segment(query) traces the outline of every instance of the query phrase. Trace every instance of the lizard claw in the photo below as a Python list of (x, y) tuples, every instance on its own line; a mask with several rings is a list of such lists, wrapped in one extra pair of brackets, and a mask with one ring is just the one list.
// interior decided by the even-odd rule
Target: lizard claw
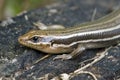
[(52, 59), (54, 60), (59, 59), (63, 60), (67, 60), (72, 58), (72, 56), (68, 54), (61, 54), (63, 55), (59, 55)]

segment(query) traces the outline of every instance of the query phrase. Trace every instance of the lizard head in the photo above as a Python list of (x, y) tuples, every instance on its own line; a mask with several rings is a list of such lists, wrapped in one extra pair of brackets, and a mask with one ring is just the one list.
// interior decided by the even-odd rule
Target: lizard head
[(46, 52), (48, 51), (44, 49), (47, 49), (51, 47), (51, 44), (53, 37), (47, 36), (48, 35), (44, 32), (46, 31), (42, 31), (38, 30), (40, 31), (36, 30), (32, 30), (34, 31), (29, 31), (29, 32), (23, 35), (18, 38), (18, 42), (23, 45), (28, 47), (41, 51)]
[(19, 43), (23, 45), (37, 50), (47, 53), (55, 54), (60, 53), (64, 53), (72, 51), (71, 50), (69, 46), (65, 46), (64, 44), (62, 45), (63, 44), (58, 44), (54, 41), (57, 40), (57, 37), (60, 37), (54, 34), (53, 34), (52, 30), (51, 32), (46, 30), (32, 30), (34, 31), (29, 31), (29, 32), (23, 35), (18, 38)]

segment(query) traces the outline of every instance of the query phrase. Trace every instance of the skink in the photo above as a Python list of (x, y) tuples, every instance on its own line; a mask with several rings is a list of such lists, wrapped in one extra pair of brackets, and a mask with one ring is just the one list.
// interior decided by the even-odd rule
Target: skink
[(84, 23), (76, 26), (70, 27), (72, 28), (49, 30), (33, 30), (19, 37), (18, 42), (19, 40), (19, 43), (25, 46), (41, 51), (49, 54), (53, 54), (70, 53), (66, 55), (65, 59), (70, 59), (75, 56), (81, 53), (87, 49), (99, 48), (108, 47), (119, 43), (120, 41), (120, 9), (119, 9), (115, 11), (114, 11), (106, 16), (92, 22), (90, 22)]

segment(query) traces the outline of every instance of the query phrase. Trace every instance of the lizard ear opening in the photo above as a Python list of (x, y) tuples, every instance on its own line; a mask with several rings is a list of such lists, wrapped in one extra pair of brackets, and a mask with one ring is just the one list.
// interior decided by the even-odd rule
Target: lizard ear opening
[(49, 41), (51, 42), (51, 46), (53, 46), (54, 42), (54, 40)]

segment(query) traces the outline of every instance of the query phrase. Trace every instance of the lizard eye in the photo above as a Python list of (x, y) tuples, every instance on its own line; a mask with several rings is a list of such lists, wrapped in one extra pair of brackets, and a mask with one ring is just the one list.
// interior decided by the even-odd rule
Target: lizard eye
[(36, 36), (35, 36), (30, 39), (30, 40), (35, 43), (39, 42), (41, 39), (40, 37)]

